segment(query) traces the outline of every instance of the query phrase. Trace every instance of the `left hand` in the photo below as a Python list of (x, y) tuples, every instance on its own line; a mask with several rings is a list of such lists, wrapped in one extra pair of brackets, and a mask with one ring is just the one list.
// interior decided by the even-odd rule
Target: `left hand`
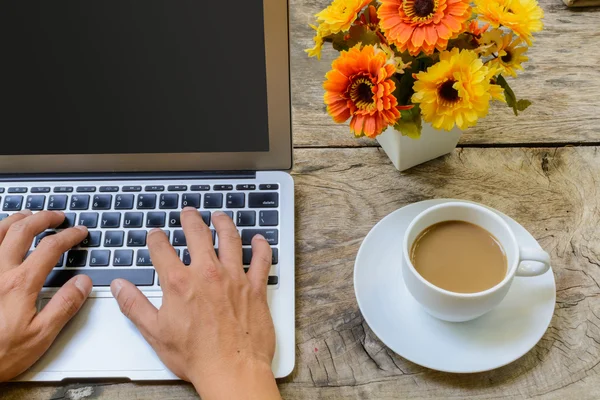
[(70, 228), (42, 240), (32, 254), (24, 260), (35, 236), (47, 229), (56, 227), (64, 221), (63, 212), (42, 211), (33, 215), (28, 209), (11, 216), (0, 222), (0, 382), (10, 380), (23, 372), (35, 363), (48, 349), (65, 324), (77, 313), (92, 289), (92, 283), (89, 277), (82, 275), (74, 277), (59, 290), (41, 312), (37, 314), (36, 301), (48, 275), (57, 263), (61, 255), (82, 241), (87, 236), (87, 228), (83, 227)]

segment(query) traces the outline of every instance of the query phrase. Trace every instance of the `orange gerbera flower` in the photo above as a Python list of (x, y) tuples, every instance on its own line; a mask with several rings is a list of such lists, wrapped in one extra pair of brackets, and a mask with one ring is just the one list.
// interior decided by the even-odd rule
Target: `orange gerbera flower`
[(395, 63), (389, 62), (385, 52), (371, 45), (360, 48), (360, 43), (349, 50), (341, 52), (340, 57), (332, 63), (332, 70), (326, 74), (326, 80), (323, 85), (325, 90), (324, 101), (327, 106), (327, 110), (335, 122), (342, 123), (351, 118), (350, 129), (357, 137), (365, 135), (372, 138), (380, 134), (388, 126), (394, 124), (400, 116), (399, 109), (409, 109), (413, 106), (398, 106), (397, 100), (392, 94), (395, 89), (395, 83), (390, 79), (396, 70)]
[(463, 31), (467, 25), (466, 21), (471, 17), (471, 9), (469, 0), (381, 0), (382, 4), (379, 9), (378, 14), (381, 21), (381, 27), (388, 41), (396, 45), (400, 51), (408, 51), (411, 55), (416, 56), (422, 51), (430, 55), (436, 48), (441, 51), (446, 49), (449, 40)]

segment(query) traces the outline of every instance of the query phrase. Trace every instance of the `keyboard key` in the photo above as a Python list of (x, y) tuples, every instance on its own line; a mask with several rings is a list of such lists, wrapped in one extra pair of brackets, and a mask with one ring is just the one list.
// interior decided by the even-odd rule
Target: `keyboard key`
[(120, 210), (118, 209), (123, 209), (128, 210), (133, 209), (134, 199), (134, 195), (132, 194), (117, 194), (115, 200), (115, 209)]
[(48, 210), (65, 210), (67, 206), (68, 199), (68, 195), (51, 195), (50, 197), (49, 195), (48, 206)]
[(59, 225), (57, 229), (66, 229), (75, 226), (76, 214), (74, 213), (65, 213), (65, 219), (61, 225)]
[(252, 184), (241, 184), (236, 186), (236, 190), (241, 190), (245, 191), (254, 190), (256, 189), (256, 185)]
[(233, 220), (234, 216), (234, 215), (233, 211), (221, 211), (224, 213), (231, 219)]
[(25, 187), (11, 187), (8, 189), (8, 193), (16, 193), (14, 194), (21, 193), (27, 193), (28, 189)]
[(9, 214), (5, 213), (0, 213), (0, 221), (4, 220), (4, 219), (8, 218)]
[(143, 217), (144, 219), (143, 213), (139, 212), (126, 212), (124, 216), (124, 225), (123, 223), (124, 228), (141, 228), (143, 225)]
[(137, 286), (152, 286), (154, 282), (154, 269), (150, 268), (142, 269), (143, 268), (129, 269), (114, 269), (109, 269), (64, 270), (55, 270), (50, 273), (43, 287), (60, 287), (65, 284), (68, 280), (79, 274), (84, 274), (90, 277), (94, 286), (99, 287), (108, 287), (114, 279), (120, 278), (125, 279)]
[(94, 213), (81, 213), (79, 216), (79, 225), (83, 225), (89, 228), (96, 228), (98, 224), (98, 220), (99, 216), (98, 213), (92, 212)]
[(0, 187), (0, 193), (4, 193), (5, 191), (6, 190), (2, 187), (1, 189)]
[(106, 213), (102, 213), (101, 222), (101, 228), (120, 228), (121, 213), (115, 212), (104, 212)]
[(157, 196), (154, 194), (140, 194), (139, 196), (138, 194), (137, 207), (139, 209), (154, 209), (156, 205), (156, 200)]
[(127, 246), (130, 247), (142, 247), (146, 246), (146, 236), (147, 232), (144, 230), (133, 230), (135, 231), (130, 231), (128, 232), (127, 241)]
[(172, 185), (168, 186), (168, 191), (185, 191), (188, 189), (187, 185)]
[(82, 267), (86, 265), (88, 252), (85, 250), (72, 250), (67, 253), (66, 262), (66, 267)]
[(91, 250), (90, 262), (90, 266), (94, 267), (103, 266), (108, 266), (110, 261), (110, 250), (93, 250), (92, 252)]
[(94, 195), (93, 200), (92, 209), (97, 210), (108, 210), (111, 208), (112, 202), (112, 195), (108, 194), (109, 195)]
[(255, 226), (256, 222), (256, 212), (254, 211), (238, 211), (237, 214), (237, 222), (236, 224), (238, 227)]
[(163, 191), (165, 190), (164, 186), (160, 185), (150, 185), (145, 187), (145, 191), (152, 192), (158, 192)]
[(181, 227), (180, 216), (180, 212), (170, 212), (169, 217), (169, 227)]
[(153, 228), (160, 227), (164, 227), (165, 225), (166, 213), (164, 212), (148, 212), (147, 214), (146, 223), (146, 227)]
[(270, 276), (269, 275), (267, 284), (270, 285), (277, 285), (278, 283), (278, 276)]
[(165, 234), (168, 240), (170, 239), (170, 231), (165, 229), (163, 229), (163, 231)]
[(31, 188), (31, 193), (49, 193), (50, 191), (50, 187), (35, 187)]
[(76, 188), (76, 192), (81, 193), (91, 193), (96, 192), (96, 187), (94, 186), (80, 186)]
[(218, 191), (228, 191), (233, 190), (233, 185), (214, 185), (213, 188), (213, 190)]
[(187, 193), (182, 195), (182, 208), (186, 207), (190, 206), (188, 207), (200, 208), (201, 202), (201, 195), (199, 194), (191, 194)]
[(250, 245), (253, 237), (258, 234), (260, 234), (265, 237), (265, 238), (270, 245), (278, 245), (278, 229), (244, 229), (241, 236), (243, 245)]
[(215, 208), (222, 208), (223, 202), (223, 194), (221, 193), (209, 193), (204, 196), (204, 208), (210, 209)]
[[(250, 265), (252, 258), (252, 249), (250, 248), (243, 248), (243, 265)], [(275, 265), (278, 263), (278, 249), (276, 248), (272, 248), (272, 264)]]
[(124, 242), (124, 232), (122, 231), (106, 231), (105, 234), (104, 243), (104, 247), (122, 247)]
[(133, 262), (133, 250), (116, 250), (114, 253), (113, 265), (116, 266), (132, 266)]
[(174, 231), (173, 232), (173, 240), (172, 242), (173, 246), (185, 246), (187, 245), (185, 236), (183, 230), (176, 230)]
[(278, 207), (279, 194), (276, 192), (266, 192), (264, 193), (250, 193), (249, 195), (248, 208), (273, 208)]
[(57, 268), (62, 267), (64, 263), (65, 255), (63, 254), (62, 253), (56, 265), (55, 264), (55, 268)]
[(101, 244), (102, 232), (100, 231), (89, 231), (87, 237), (81, 242), (80, 246), (83, 247), (99, 247)]
[(279, 185), (277, 184), (260, 184), (259, 186), (259, 190), (277, 190), (279, 189)]
[(228, 193), (226, 196), (226, 207), (229, 208), (243, 208), (245, 204), (245, 194), (243, 193)]
[(137, 251), (136, 264), (138, 266), (152, 266), (152, 262), (150, 256), (149, 250), (145, 249), (142, 249)]
[(63, 186), (59, 186), (61, 187), (55, 187), (53, 190), (54, 193), (69, 193), (73, 192), (73, 187)]
[(34, 247), (37, 247), (42, 239), (46, 238), (45, 237), (53, 235), (57, 233), (58, 232), (52, 231), (46, 231), (39, 234), (35, 237)]
[(3, 211), (20, 211), (22, 207), (23, 200), (23, 196), (19, 195), (9, 195), (11, 196), (6, 196), (4, 199), (3, 207)]
[(88, 195), (73, 195), (71, 198), (70, 205), (70, 209), (73, 210), (87, 210), (89, 206), (90, 196)]
[(208, 226), (210, 226), (211, 220), (211, 215), (210, 211), (201, 211), (200, 214), (202, 218), (204, 223)]
[(269, 210), (271, 211), (260, 211), (259, 214), (259, 225), (262, 226), (277, 226), (279, 222), (278, 219), (278, 211), (274, 210)]
[(101, 186), (99, 189), (100, 192), (117, 192), (119, 191), (119, 187), (117, 186)]
[(28, 195), (26, 201), (25, 208), (33, 211), (38, 210), (42, 210), (44, 209), (45, 201), (46, 197), (42, 195)]
[(179, 195), (177, 194), (162, 194), (160, 197), (159, 208), (162, 209), (177, 209), (178, 207), (178, 203)]
[(211, 229), (211, 231), (213, 242), (213, 246), (216, 242), (216, 231), (213, 229)]
[(140, 186), (134, 186), (128, 185), (130, 186), (123, 186), (122, 189), (123, 192), (140, 192), (142, 191), (142, 187)]
[(188, 249), (187, 248), (183, 250), (183, 258), (182, 260), (184, 264), (185, 265), (187, 266), (191, 264), (191, 257)]
[(210, 185), (192, 185), (190, 189), (193, 191), (209, 191), (210, 189)]

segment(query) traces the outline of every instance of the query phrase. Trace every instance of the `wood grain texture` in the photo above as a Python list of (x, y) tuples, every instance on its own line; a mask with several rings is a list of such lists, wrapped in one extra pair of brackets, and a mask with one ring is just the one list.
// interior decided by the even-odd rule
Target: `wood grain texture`
[[(294, 373), (279, 383), (284, 399), (461, 399), (469, 396), (474, 399), (599, 399), (600, 395), (600, 239), (599, 147), (548, 148), (458, 149), (452, 154), (403, 173), (395, 170), (380, 148), (334, 149), (300, 149), (295, 151), (296, 165), (293, 173), (296, 185), (297, 361)], [(410, 203), (431, 198), (460, 198), (484, 203), (513, 217), (531, 232), (551, 255), (557, 286), (557, 305), (551, 326), (537, 346), (520, 360), (492, 372), (467, 375), (455, 375), (431, 371), (406, 361), (389, 350), (374, 336), (362, 317), (355, 298), (352, 281), (354, 259), (362, 240), (374, 224), (390, 212)], [(182, 384), (109, 384), (45, 385), (20, 384), (0, 385), (0, 398), (4, 400), (79, 399), (197, 399), (191, 386)]]
[[(477, 126), (466, 131), (462, 137), (460, 146), (477, 146), (491, 144), (600, 143), (600, 103), (598, 99), (600, 88), (600, 8), (569, 9), (559, 0), (539, 0), (545, 12), (545, 30), (536, 35), (537, 39), (528, 53), (530, 60), (517, 80), (509, 79), (518, 98), (527, 98), (533, 101), (533, 105), (517, 118), (508, 107), (498, 104), (493, 106), (488, 117), (480, 121)], [(315, 58), (309, 59), (303, 49), (312, 47), (313, 30), (306, 25), (313, 20), (313, 15), (328, 4), (330, 0), (290, 0), (292, 81), (295, 145), (299, 147), (360, 146), (377, 146), (376, 141), (367, 139), (355, 140), (347, 125), (336, 125), (324, 111), (322, 82), (325, 74), (330, 68), (330, 62), (339, 54), (328, 47), (320, 62)]]

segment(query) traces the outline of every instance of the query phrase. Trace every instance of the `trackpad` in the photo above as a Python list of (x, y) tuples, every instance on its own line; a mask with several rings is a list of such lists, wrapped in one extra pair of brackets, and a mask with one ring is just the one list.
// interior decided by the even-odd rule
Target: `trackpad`
[[(89, 298), (80, 311), (63, 330), (47, 353), (32, 367), (31, 371), (61, 372), (68, 376), (70, 372), (95, 371), (101, 373), (106, 370), (104, 377), (129, 377), (128, 371), (158, 371), (165, 370), (164, 366), (134, 325), (120, 312), (117, 302), (112, 298)], [(157, 297), (149, 299), (156, 307), (160, 307), (163, 298)], [(48, 303), (49, 299), (43, 299), (42, 304)]]

